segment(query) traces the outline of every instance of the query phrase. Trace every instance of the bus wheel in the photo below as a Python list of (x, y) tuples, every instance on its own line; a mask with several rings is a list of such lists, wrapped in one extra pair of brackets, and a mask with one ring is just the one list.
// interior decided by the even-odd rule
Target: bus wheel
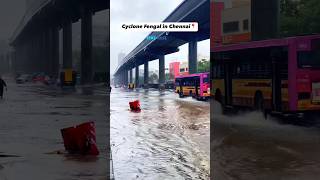
[(254, 104), (255, 110), (256, 110), (260, 112), (264, 113), (264, 117), (265, 116), (264, 101), (263, 96), (261, 92), (257, 92), (255, 96), (255, 99)]
[(215, 96), (215, 100), (220, 103), (222, 104), (222, 95), (219, 89), (217, 91), (216, 89)]
[(179, 92), (179, 97), (182, 98), (184, 97), (183, 92)]

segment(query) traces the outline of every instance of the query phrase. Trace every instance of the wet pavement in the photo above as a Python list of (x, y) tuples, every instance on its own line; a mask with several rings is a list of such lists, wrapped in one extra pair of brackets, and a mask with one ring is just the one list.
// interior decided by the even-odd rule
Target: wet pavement
[(219, 103), (214, 102), (212, 107), (213, 109), (213, 127), (214, 135), (212, 144), (213, 152), (212, 162), (213, 164), (213, 176), (215, 180), (300, 180), (315, 180), (319, 179), (320, 171), (320, 130), (319, 126), (310, 126), (294, 125), (290, 123), (283, 123), (282, 120), (271, 117), (264, 119), (261, 113), (255, 112), (240, 112), (236, 115), (232, 116), (228, 115), (222, 115), (221, 108)]
[[(39, 179), (52, 180), (93, 180), (106, 179), (107, 170), (106, 143), (107, 139), (106, 122), (106, 112), (105, 95), (103, 92), (103, 87), (94, 89), (92, 95), (83, 95), (80, 90), (75, 91), (65, 90), (40, 84), (29, 83), (18, 85), (10, 78), (6, 78), (8, 86), (8, 91), (0, 102), (0, 180), (14, 180), (18, 179), (35, 180)], [(97, 144), (101, 155), (96, 157), (62, 154), (58, 154), (55, 152), (64, 150), (60, 129), (82, 123), (89, 121), (95, 121), (96, 129)]]
[[(127, 90), (120, 88), (113, 88), (111, 95), (111, 142), (115, 179), (150, 179), (154, 180), (159, 179), (209, 179), (209, 174), (210, 168), (209, 164), (210, 132), (210, 106), (209, 102), (205, 102), (197, 101), (191, 98), (186, 98), (180, 99), (173, 91), (143, 90)], [(129, 111), (128, 101), (140, 100), (142, 112), (138, 113)]]

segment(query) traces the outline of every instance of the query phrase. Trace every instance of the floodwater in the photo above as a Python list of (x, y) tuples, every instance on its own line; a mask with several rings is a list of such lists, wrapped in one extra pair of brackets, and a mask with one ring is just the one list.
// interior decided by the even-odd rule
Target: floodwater
[[(106, 121), (106, 109), (105, 96), (100, 88), (95, 89), (93, 95), (84, 95), (79, 91), (65, 91), (40, 84), (29, 83), (18, 85), (14, 83), (13, 79), (7, 77), (8, 91), (0, 102), (0, 180), (15, 180), (19, 179), (32, 180), (98, 180), (106, 179), (107, 170), (106, 143), (107, 138)], [(68, 155), (64, 150), (63, 140), (61, 136), (60, 129), (76, 125), (88, 121), (94, 121), (96, 126), (96, 131), (97, 145), (101, 154), (96, 157), (73, 155)], [(55, 153), (58, 151), (62, 152), (62, 154)]]
[(212, 108), (213, 108), (213, 117), (214, 134), (212, 146), (213, 150), (213, 155), (212, 159), (213, 167), (213, 176), (215, 180), (307, 180), (315, 180), (319, 179), (320, 171), (320, 130), (319, 126), (310, 126), (296, 125), (274, 118), (264, 119), (261, 113), (253, 112), (240, 112), (236, 115), (230, 116), (222, 115), (220, 104), (214, 101)]
[[(209, 179), (210, 165), (210, 149), (210, 106), (209, 102), (202, 102), (189, 98), (180, 99), (173, 91), (143, 90), (127, 90), (119, 88), (113, 88), (111, 95), (111, 146), (112, 150), (115, 179), (150, 179), (154, 180), (161, 179), (205, 179)], [(140, 100), (142, 111), (138, 113), (130, 111), (128, 103), (136, 99)]]

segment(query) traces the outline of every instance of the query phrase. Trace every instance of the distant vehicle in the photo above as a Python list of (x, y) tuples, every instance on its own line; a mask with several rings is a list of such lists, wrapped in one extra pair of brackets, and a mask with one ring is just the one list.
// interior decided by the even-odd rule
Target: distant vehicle
[(44, 78), (44, 79), (43, 83), (47, 85), (52, 85), (56, 84), (56, 80), (54, 78), (50, 78), (52, 77), (46, 75)]
[(128, 85), (128, 89), (134, 89), (135, 88), (135, 84), (133, 83), (129, 83)]
[(167, 81), (165, 84), (166, 89), (174, 89), (175, 85), (174, 81)]
[(61, 87), (68, 86), (73, 87), (76, 85), (77, 81), (76, 78), (77, 80), (77, 72), (72, 69), (64, 69), (64, 70), (60, 72), (60, 85)]
[(26, 82), (30, 82), (32, 78), (31, 75), (25, 74), (21, 75), (19, 75), (16, 79), (16, 83), (19, 84), (21, 84)]
[(180, 97), (189, 96), (191, 96), (198, 99), (198, 100), (202, 99), (203, 100), (208, 99), (210, 96), (210, 92), (209, 73), (207, 72), (205, 73), (201, 73), (178, 76), (177, 76), (175, 80), (175, 92), (179, 94)]
[(45, 74), (43, 73), (35, 73), (33, 76), (32, 81), (35, 82), (44, 82), (45, 80)]

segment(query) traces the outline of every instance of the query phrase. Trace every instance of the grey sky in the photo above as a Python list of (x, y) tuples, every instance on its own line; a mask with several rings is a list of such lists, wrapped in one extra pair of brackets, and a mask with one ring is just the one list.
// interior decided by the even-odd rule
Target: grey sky
[(23, 16), (25, 11), (25, 1), (23, 0), (1, 0), (0, 3), (0, 39), (2, 39), (6, 40), (10, 38), (18, 24)]
[[(116, 68), (118, 64), (118, 53), (123, 52), (127, 54), (135, 48), (150, 32), (133, 32), (123, 31), (121, 27), (122, 23), (139, 22), (161, 22), (184, 0), (134, 0), (136, 1), (128, 0), (111, 0), (110, 4), (111, 30), (110, 44), (111, 44), (110, 54), (111, 62), (111, 73), (113, 73)], [(169, 63), (177, 60), (182, 61), (187, 61), (188, 51), (188, 46), (187, 44), (180, 47), (180, 51), (177, 53), (166, 55), (165, 59), (166, 61), (166, 68)], [(198, 55), (206, 57), (209, 57), (209, 53), (210, 49), (209, 45), (210, 41), (206, 40), (198, 43)], [(149, 63), (150, 69), (157, 69), (158, 62), (157, 60)]]

